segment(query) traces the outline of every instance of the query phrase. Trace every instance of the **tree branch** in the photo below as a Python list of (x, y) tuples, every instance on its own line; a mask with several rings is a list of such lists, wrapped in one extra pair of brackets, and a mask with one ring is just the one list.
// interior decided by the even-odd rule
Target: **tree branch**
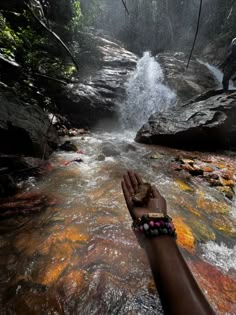
[(41, 27), (47, 31), (64, 49), (71, 58), (77, 70), (79, 70), (78, 64), (77, 63), (68, 47), (66, 45), (57, 34), (50, 29), (38, 18), (30, 7), (26, 2), (25, 4), (27, 9), (31, 14), (35, 20), (39, 23)]
[(128, 9), (124, 0), (122, 0), (123, 5), (128, 15), (129, 15), (129, 13)]

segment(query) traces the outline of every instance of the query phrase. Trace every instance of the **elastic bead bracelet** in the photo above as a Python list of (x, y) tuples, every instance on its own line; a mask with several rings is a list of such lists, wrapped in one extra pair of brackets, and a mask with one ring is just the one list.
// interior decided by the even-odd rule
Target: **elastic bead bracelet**
[(177, 237), (176, 230), (171, 217), (167, 215), (160, 215), (160, 214), (153, 216), (153, 214), (146, 214), (148, 215), (143, 215), (142, 217), (135, 220), (132, 225), (132, 228), (136, 235), (137, 236), (139, 235), (137, 234), (142, 234), (149, 238), (164, 235), (168, 235), (173, 237), (176, 239)]

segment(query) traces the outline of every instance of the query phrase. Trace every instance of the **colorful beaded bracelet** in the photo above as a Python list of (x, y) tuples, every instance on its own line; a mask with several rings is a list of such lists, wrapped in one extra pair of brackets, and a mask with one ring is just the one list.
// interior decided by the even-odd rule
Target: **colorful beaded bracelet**
[(132, 225), (132, 228), (135, 233), (139, 233), (143, 234), (147, 237), (152, 237), (164, 235), (169, 235), (175, 238), (176, 239), (177, 237), (176, 230), (174, 225), (170, 216), (166, 215), (153, 216), (149, 214), (145, 215), (142, 216), (142, 217), (135, 220)]

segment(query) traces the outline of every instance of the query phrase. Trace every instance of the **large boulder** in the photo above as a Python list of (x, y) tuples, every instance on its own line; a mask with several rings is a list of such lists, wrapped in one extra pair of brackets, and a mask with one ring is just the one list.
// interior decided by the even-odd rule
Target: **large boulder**
[(160, 63), (164, 72), (167, 83), (171, 89), (175, 91), (178, 98), (180, 102), (185, 102), (209, 89), (216, 87), (215, 79), (212, 74), (204, 63), (196, 58), (192, 58), (190, 63), (188, 69), (186, 69), (187, 62), (188, 60), (188, 56), (181, 52), (172, 53), (168, 53), (164, 53), (158, 54), (157, 59)]
[(20, 154), (30, 156), (42, 157), (43, 155), (47, 157), (51, 150), (50, 145), (57, 142), (57, 135), (55, 129), (51, 127), (50, 122), (45, 112), (37, 105), (22, 102), (13, 92), (13, 90), (2, 84), (0, 86), (0, 113), (1, 111), (0, 120), (0, 153), (11, 154)]
[(102, 120), (109, 120), (116, 117), (117, 113), (117, 105), (125, 96), (125, 83), (131, 72), (135, 69), (137, 58), (134, 54), (128, 51), (118, 43), (113, 42), (105, 38), (90, 33), (86, 35), (88, 40), (92, 38), (93, 42), (96, 47), (96, 51), (87, 55), (85, 50), (86, 59), (81, 53), (81, 59), (84, 58), (84, 62), (83, 69), (79, 72), (80, 78), (79, 83), (77, 82), (68, 85), (66, 91), (58, 95), (57, 100), (57, 104), (63, 114), (67, 116), (74, 126), (81, 127), (92, 127)]
[(205, 150), (216, 149), (236, 149), (236, 92), (232, 92), (227, 94), (222, 94), (222, 91), (208, 91), (208, 92), (200, 96), (181, 106), (170, 109), (163, 113), (156, 113), (150, 117), (149, 121), (138, 132), (136, 138), (138, 142), (164, 145), (178, 148), (189, 149), (201, 149)]

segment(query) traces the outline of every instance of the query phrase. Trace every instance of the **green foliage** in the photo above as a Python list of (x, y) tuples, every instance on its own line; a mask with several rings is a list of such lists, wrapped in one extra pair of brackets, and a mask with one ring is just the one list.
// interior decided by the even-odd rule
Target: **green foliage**
[(7, 24), (5, 19), (1, 13), (0, 14), (0, 45), (2, 54), (7, 58), (9, 58), (14, 59), (15, 55), (16, 49), (22, 45), (22, 41), (19, 37), (8, 24)]
[(77, 0), (73, 2), (73, 16), (71, 22), (71, 29), (73, 33), (74, 33), (80, 29), (82, 28), (83, 22), (83, 15), (81, 9), (80, 2), (81, 1)]
[(95, 25), (99, 15), (102, 14), (103, 14), (103, 1), (97, 0), (89, 0), (91, 1), (85, 0), (80, 0), (81, 8), (84, 18), (83, 22), (84, 26), (97, 26)]

